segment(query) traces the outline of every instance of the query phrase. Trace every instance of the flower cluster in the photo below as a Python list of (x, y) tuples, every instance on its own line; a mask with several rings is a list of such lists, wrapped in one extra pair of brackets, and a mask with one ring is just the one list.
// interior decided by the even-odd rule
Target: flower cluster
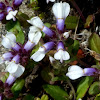
[[(52, 8), (52, 9), (57, 21), (56, 25), (56, 27), (57, 25), (56, 30), (52, 30), (44, 25), (42, 21), (39, 17), (34, 17), (31, 19), (27, 21), (32, 25), (31, 27), (35, 26), (36, 27), (41, 31), (45, 33), (47, 37), (48, 36), (49, 37), (48, 40), (50, 42), (45, 43), (44, 45), (40, 47), (38, 51), (31, 56), (31, 60), (32, 59), (37, 62), (42, 60), (45, 56), (46, 53), (50, 51), (50, 50), (55, 48), (56, 45), (56, 50), (58, 51), (54, 54), (54, 58), (57, 60), (61, 60), (60, 61), (62, 64), (63, 60), (68, 60), (70, 59), (70, 55), (69, 54), (64, 47), (64, 39), (68, 38), (69, 34), (68, 36), (69, 32), (64, 32), (66, 31), (64, 27), (64, 23), (66, 18), (68, 15), (70, 11), (70, 5), (68, 3), (64, 2), (65, 3), (59, 2), (61, 3), (55, 3)], [(34, 28), (29, 29), (32, 31), (33, 29)], [(63, 10), (64, 9), (66, 10)]]
[(4, 1), (6, 2), (0, 2), (0, 11), (1, 9), (0, 16), (0, 20), (1, 22), (4, 18), (5, 19), (6, 16), (6, 20), (10, 20), (13, 19), (13, 21), (16, 21), (16, 18), (15, 17), (18, 11), (16, 10), (15, 9), (20, 6), (23, 0), (13, 0), (11, 7), (9, 3), (7, 0)]

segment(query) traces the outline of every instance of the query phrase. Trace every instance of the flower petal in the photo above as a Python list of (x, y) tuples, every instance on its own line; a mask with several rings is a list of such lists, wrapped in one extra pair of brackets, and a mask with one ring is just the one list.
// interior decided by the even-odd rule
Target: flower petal
[(31, 56), (31, 60), (32, 59), (36, 62), (41, 61), (45, 56), (45, 49), (40, 47), (38, 51)]
[(82, 68), (76, 65), (73, 65), (68, 68), (68, 73), (65, 75), (67, 76), (71, 79), (74, 80), (79, 78), (83, 76), (85, 76), (84, 72)]
[(56, 60), (60, 60), (62, 64), (63, 60), (67, 60), (70, 59), (70, 56), (68, 52), (66, 51), (60, 50), (54, 54), (54, 57)]
[(68, 3), (64, 2), (63, 3), (61, 2), (59, 3), (55, 3), (52, 8), (54, 14), (56, 18), (64, 18), (65, 19), (68, 15), (70, 11), (70, 5)]
[(17, 78), (21, 76), (23, 73), (25, 69), (22, 65), (18, 64), (13, 63), (15, 62), (10, 62), (6, 69), (6, 71), (7, 71), (15, 77)]
[(43, 28), (43, 23), (41, 19), (37, 16), (35, 17), (34, 17), (29, 20), (27, 20), (27, 22), (41, 29)]

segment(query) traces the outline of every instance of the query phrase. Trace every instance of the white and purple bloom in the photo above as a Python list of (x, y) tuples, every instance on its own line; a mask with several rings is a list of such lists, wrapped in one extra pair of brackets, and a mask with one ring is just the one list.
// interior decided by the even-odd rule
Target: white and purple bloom
[(35, 17), (34, 17), (29, 20), (27, 20), (27, 22), (35, 26), (45, 33), (47, 35), (51, 37), (54, 35), (54, 32), (43, 24), (42, 20), (37, 16)]
[(70, 56), (68, 52), (64, 50), (64, 45), (62, 41), (59, 41), (57, 47), (57, 51), (54, 55), (54, 57), (56, 60), (60, 60), (61, 64), (63, 61), (64, 60), (69, 60), (70, 58)]
[(25, 43), (24, 48), (26, 51), (30, 51), (36, 44), (37, 46), (37, 44), (39, 41), (42, 35), (42, 34), (38, 28), (34, 26), (32, 26), (31, 25), (30, 30), (28, 34), (28, 40), (26, 44)]
[(13, 0), (13, 6), (10, 6), (9, 2), (7, 0), (3, 3), (4, 2), (0, 2), (0, 10), (3, 12), (0, 12), (0, 21), (1, 21), (6, 18), (6, 20), (10, 20), (13, 19), (13, 21), (16, 21), (16, 17), (15, 17), (18, 11), (14, 9), (18, 7), (22, 4), (22, 1), (24, 0)]
[(45, 56), (46, 53), (51, 50), (54, 46), (54, 42), (48, 42), (46, 43), (38, 49), (38, 51), (34, 53), (31, 57), (31, 59), (32, 59), (37, 62), (42, 60)]
[(65, 20), (68, 15), (70, 11), (70, 5), (68, 3), (64, 2), (63, 3), (61, 2), (59, 3), (55, 3), (52, 8), (54, 14), (57, 20), (56, 26), (57, 24), (57, 29), (63, 32), (64, 30), (64, 26)]
[(18, 11), (16, 9), (15, 11), (11, 8), (13, 7), (9, 7), (8, 5), (7, 10), (6, 20), (10, 20), (13, 19), (13, 21), (16, 21), (16, 18), (15, 17)]
[(9, 86), (12, 85), (13, 82), (24, 73), (25, 69), (22, 65), (14, 63), (15, 62), (10, 62), (8, 66), (6, 67), (6, 71), (10, 73), (10, 74), (5, 83), (8, 83)]
[(1, 43), (5, 48), (12, 49), (18, 51), (22, 48), (16, 43), (16, 37), (13, 33), (9, 32), (7, 32), (7, 33), (4, 37), (3, 35), (3, 39)]
[(82, 69), (81, 67), (76, 65), (73, 65), (68, 68), (68, 73), (65, 75), (67, 76), (72, 80), (78, 79), (79, 78), (83, 76), (89, 76), (93, 75), (98, 71), (94, 68), (86, 68)]

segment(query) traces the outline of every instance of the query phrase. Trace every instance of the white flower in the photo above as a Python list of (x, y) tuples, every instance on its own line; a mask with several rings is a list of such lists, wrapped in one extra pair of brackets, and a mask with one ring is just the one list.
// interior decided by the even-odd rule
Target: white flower
[(66, 32), (64, 32), (63, 35), (63, 37), (67, 39), (68, 38), (70, 33), (72, 32), (70, 31)]
[(16, 21), (16, 18), (15, 17), (18, 11), (16, 10), (14, 11), (10, 11), (6, 17), (6, 20), (9, 20), (13, 19), (13, 21)]
[(79, 78), (83, 76), (85, 76), (84, 70), (80, 67), (76, 65), (73, 65), (68, 68), (68, 73), (65, 75), (67, 76), (71, 79), (74, 80)]
[(44, 25), (41, 19), (37, 16), (35, 17), (34, 17), (29, 20), (27, 20), (27, 22), (41, 29), (42, 29)]
[(13, 77), (17, 78), (21, 76), (24, 72), (25, 69), (22, 65), (14, 63), (15, 62), (10, 62), (8, 66), (6, 67), (6, 71), (8, 71)]
[(61, 60), (60, 61), (62, 64), (63, 60), (69, 60), (70, 58), (70, 56), (68, 52), (61, 49), (59, 50), (54, 54), (54, 58), (57, 60)]
[(54, 2), (56, 1), (54, 0), (46, 0), (46, 1), (48, 5), (49, 1)]
[(69, 15), (70, 9), (70, 5), (68, 3), (64, 2), (63, 3), (61, 2), (59, 3), (55, 3), (52, 8), (53, 12), (55, 16), (55, 17), (59, 19), (59, 18), (62, 19), (63, 18), (64, 19)]
[(39, 50), (32, 55), (31, 58), (32, 59), (36, 62), (40, 61), (45, 57), (46, 51), (45, 53), (45, 48), (41, 47), (40, 46)]
[(11, 49), (11, 47), (15, 46), (16, 42), (16, 37), (13, 33), (9, 32), (7, 32), (6, 36), (3, 36), (3, 39), (1, 43), (5, 48), (7, 48)]
[(50, 63), (52, 64), (55, 60), (52, 56), (49, 56)]
[(35, 43), (35, 45), (38, 43), (42, 35), (42, 34), (38, 28), (34, 26), (31, 26), (30, 29), (28, 36), (28, 39), (33, 43)]

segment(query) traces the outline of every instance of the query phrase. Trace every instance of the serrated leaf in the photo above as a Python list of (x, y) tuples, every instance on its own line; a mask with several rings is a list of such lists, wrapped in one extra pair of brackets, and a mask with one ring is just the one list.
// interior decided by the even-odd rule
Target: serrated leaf
[(43, 85), (44, 90), (55, 100), (68, 100), (68, 96), (69, 97), (66, 91), (65, 91), (58, 86), (54, 85)]
[(78, 21), (78, 17), (74, 16), (68, 16), (65, 21), (66, 28), (69, 29), (75, 29), (77, 25)]
[(77, 88), (76, 96), (77, 94), (76, 100), (80, 99), (78, 98), (83, 98), (87, 91), (89, 87), (93, 81), (93, 77), (92, 77), (86, 76), (88, 77), (83, 78), (80, 82)]
[(13, 22), (15, 21), (10, 20), (6, 25), (6, 30), (10, 32), (13, 32), (16, 36), (16, 41), (22, 44), (23, 44), (25, 39), (24, 34), (24, 32), (22, 31), (20, 23), (17, 21)]
[(93, 33), (89, 40), (89, 45), (90, 49), (95, 51), (95, 52), (100, 54), (100, 38), (98, 34), (94, 33)]
[(90, 95), (94, 95), (99, 93), (100, 91), (99, 86), (100, 88), (100, 82), (94, 82), (90, 87), (88, 92), (89, 92)]

